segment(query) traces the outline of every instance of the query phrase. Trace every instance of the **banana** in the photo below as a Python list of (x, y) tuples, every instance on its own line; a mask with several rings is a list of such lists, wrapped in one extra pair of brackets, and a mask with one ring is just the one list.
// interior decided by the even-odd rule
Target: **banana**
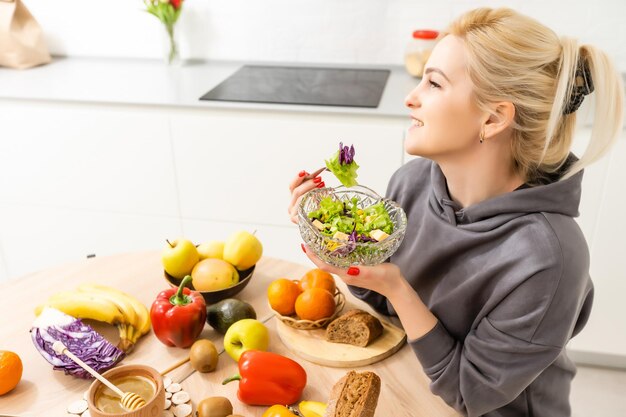
[(114, 288), (99, 284), (89, 283), (80, 285), (77, 290), (69, 291), (62, 291), (53, 295), (44, 303), (36, 308), (35, 314), (39, 315), (45, 306), (54, 307), (73, 317), (91, 319), (115, 325), (118, 329), (120, 340), (118, 347), (125, 352), (129, 352), (140, 337), (149, 331), (151, 326), (149, 312), (147, 308), (135, 298)]
[(40, 314), (44, 307), (49, 306), (57, 309), (73, 317), (91, 319), (116, 325), (125, 322), (124, 315), (115, 304), (108, 300), (97, 295), (88, 293), (81, 293), (77, 291), (66, 291), (56, 294), (51, 297), (44, 303), (36, 308), (36, 315)]
[(138, 327), (138, 316), (132, 304), (129, 300), (129, 297), (123, 296), (108, 290), (100, 286), (96, 286), (92, 284), (82, 284), (76, 289), (80, 292), (97, 294), (102, 297), (114, 303), (123, 314), (124, 315), (126, 324), (134, 327)]
[(92, 283), (94, 284), (86, 284), (85, 288), (91, 288), (104, 291), (109, 292), (119, 297), (123, 297), (132, 305), (137, 317), (134, 327), (137, 329), (139, 334), (137, 338), (149, 331), (151, 327), (149, 310), (137, 299), (117, 289), (100, 284)]

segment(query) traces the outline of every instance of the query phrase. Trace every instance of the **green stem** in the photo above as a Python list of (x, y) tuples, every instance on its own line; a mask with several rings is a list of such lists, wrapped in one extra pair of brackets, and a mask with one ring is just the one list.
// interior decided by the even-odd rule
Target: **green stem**
[(171, 64), (175, 58), (177, 54), (177, 47), (174, 36), (174, 25), (169, 23), (166, 27), (170, 43), (170, 49), (169, 53), (168, 62)]
[(190, 304), (193, 300), (188, 295), (182, 294), (186, 284), (192, 280), (192, 278), (190, 275), (186, 275), (180, 284), (176, 293), (172, 296), (171, 296), (169, 300), (172, 305), (179, 306), (184, 306)]
[(233, 381), (237, 380), (241, 380), (241, 376), (240, 374), (236, 374), (232, 376), (223, 380), (222, 385), (224, 385)]

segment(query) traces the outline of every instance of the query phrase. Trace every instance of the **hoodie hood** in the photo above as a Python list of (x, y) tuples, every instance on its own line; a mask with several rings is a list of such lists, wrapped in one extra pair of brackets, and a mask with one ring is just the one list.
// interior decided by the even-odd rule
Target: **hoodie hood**
[(564, 181), (557, 181), (572, 163), (576, 161), (576, 157), (571, 153), (566, 162), (556, 176), (548, 183), (531, 187), (523, 188), (498, 196), (489, 199), (479, 203), (463, 208), (450, 197), (447, 189), (446, 178), (437, 163), (432, 163), (431, 170), (432, 192), (429, 199), (430, 207), (442, 218), (455, 225), (461, 226), (465, 225), (469, 228), (475, 230), (490, 230), (517, 217), (532, 213), (540, 212), (561, 214), (570, 217), (578, 217), (581, 194), (582, 170)]

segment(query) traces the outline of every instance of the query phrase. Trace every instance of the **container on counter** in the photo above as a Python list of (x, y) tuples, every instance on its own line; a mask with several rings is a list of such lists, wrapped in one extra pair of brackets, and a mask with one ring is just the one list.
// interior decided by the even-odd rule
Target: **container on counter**
[(435, 30), (415, 30), (412, 34), (412, 38), (406, 48), (404, 61), (407, 72), (414, 77), (422, 77), (425, 65), (439, 37), (439, 32)]

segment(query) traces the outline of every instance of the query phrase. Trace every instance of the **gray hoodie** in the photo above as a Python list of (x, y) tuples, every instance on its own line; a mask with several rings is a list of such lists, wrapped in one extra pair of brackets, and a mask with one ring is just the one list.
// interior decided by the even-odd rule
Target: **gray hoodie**
[[(591, 309), (593, 289), (589, 274), (589, 253), (583, 234), (573, 218), (577, 216), (581, 192), (582, 172), (566, 180), (513, 191), (465, 208), (459, 207), (449, 196), (444, 175), (436, 163), (426, 159), (416, 159), (402, 166), (390, 180), (387, 195), (401, 205), (407, 213), (408, 223), (405, 240), (391, 259), (439, 321), (435, 328), (421, 338), (409, 342), (431, 382), (431, 390), (464, 415), (473, 416), (539, 416), (558, 417), (570, 415), (569, 394), (575, 367), (566, 355), (565, 348), (568, 341), (584, 327)], [(385, 314), (396, 314), (384, 297), (374, 292), (352, 287), (350, 291)]]

